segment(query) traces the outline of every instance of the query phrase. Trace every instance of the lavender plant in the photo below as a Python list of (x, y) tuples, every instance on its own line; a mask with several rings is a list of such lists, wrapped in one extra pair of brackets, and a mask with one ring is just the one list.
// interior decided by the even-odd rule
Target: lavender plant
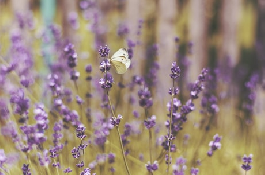
[[(250, 65), (237, 69), (239, 65), (229, 66), (231, 72), (238, 69), (237, 79), (242, 79), (241, 92), (237, 94), (231, 86), (233, 79), (221, 83), (216, 80), (223, 76), (227, 76), (225, 66), (222, 72), (217, 72), (220, 66), (215, 70), (203, 69), (194, 83), (188, 83), (188, 72), (197, 71), (188, 69), (187, 65), (195, 61), (188, 55), (192, 52), (197, 53), (197, 41), (188, 43), (187, 48), (181, 47), (179, 37), (175, 38), (178, 51), (187, 50), (188, 56), (181, 56), (177, 51), (176, 60), (169, 69), (172, 85), (168, 91), (170, 97), (165, 108), (158, 105), (157, 101), (158, 85), (170, 79), (157, 80), (159, 74), (167, 74), (159, 69), (158, 59), (168, 60), (157, 49), (168, 46), (161, 43), (163, 39), (153, 37), (149, 40), (149, 31), (146, 26), (160, 25), (156, 18), (161, 18), (160, 13), (153, 18), (134, 19), (137, 29), (134, 39), (131, 26), (134, 22), (127, 19), (124, 8), (126, 3), (131, 3), (126, 8), (130, 10), (136, 1), (120, 1), (110, 4), (94, 0), (80, 0), (79, 5), (83, 18), (79, 16), (79, 11), (67, 14), (65, 19), (76, 33), (72, 41), (75, 45), (64, 39), (66, 34), (61, 26), (52, 22), (42, 29), (36, 4), (33, 1), (30, 7), (34, 10), (30, 13), (14, 12), (12, 24), (9, 16), (11, 8), (4, 8), (12, 3), (0, 1), (1, 14), (0, 31), (0, 127), (1, 131), (0, 142), (0, 175), (27, 174), (79, 174), (83, 175), (106, 174), (169, 174), (180, 175), (189, 174), (193, 175), (204, 174), (238, 174), (243, 171), (247, 174), (251, 172), (258, 175), (264, 174), (262, 169), (264, 153), (262, 148), (263, 142), (263, 118), (255, 116), (263, 116), (263, 93), (260, 83), (264, 77), (259, 67), (247, 78)], [(139, 59), (130, 68), (110, 58), (110, 48), (102, 45), (107, 42), (113, 48), (119, 45), (127, 45), (128, 59)], [(244, 155), (241, 166), (235, 166), (233, 156), (242, 150), (242, 142), (245, 142), (245, 149), (258, 156), (254, 163), (252, 155)], [(163, 1), (156, 4), (150, 1), (145, 11), (148, 17)], [(233, 113), (233, 98), (240, 96), (240, 110)], [(182, 10), (177, 16), (186, 15), (185, 2), (178, 2)], [(233, 118), (234, 114), (240, 117), (242, 130), (237, 130), (239, 125)], [(195, 110), (201, 95), (201, 115)], [(246, 14), (252, 19), (253, 5)], [(214, 135), (213, 140), (207, 143), (208, 135)], [(134, 71), (137, 66), (141, 67), (145, 65), (141, 71)], [(186, 86), (189, 92), (188, 98), (184, 93)], [(94, 71), (94, 65), (99, 65), (99, 71)], [(220, 89), (230, 90), (220, 94)], [(114, 68), (118, 74), (111, 74)], [(88, 56), (80, 56), (84, 51)], [(222, 133), (224, 138), (214, 133)], [(128, 73), (122, 75), (118, 73), (124, 73), (128, 69)], [(219, 159), (211, 164), (212, 159)], [(181, 42), (185, 45), (185, 38)], [(227, 101), (218, 101), (222, 98)], [(49, 44), (49, 48), (43, 47)], [(224, 98), (224, 94), (230, 94)]]

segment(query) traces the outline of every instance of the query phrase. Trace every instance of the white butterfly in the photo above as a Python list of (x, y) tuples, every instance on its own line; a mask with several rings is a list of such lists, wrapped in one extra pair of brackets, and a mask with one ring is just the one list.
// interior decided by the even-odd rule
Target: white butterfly
[(119, 74), (124, 74), (130, 66), (131, 60), (129, 59), (129, 55), (127, 50), (124, 48), (120, 48), (117, 52), (116, 51), (112, 57), (111, 56), (110, 62), (115, 68), (116, 72)]

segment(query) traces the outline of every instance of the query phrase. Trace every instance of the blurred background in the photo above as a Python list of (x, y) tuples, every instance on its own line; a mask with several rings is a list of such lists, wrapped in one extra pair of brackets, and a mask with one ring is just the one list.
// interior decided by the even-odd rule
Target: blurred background
[[(111, 93), (117, 111), (131, 116), (123, 120), (123, 124), (134, 120), (132, 111), (138, 110), (137, 102), (129, 108), (133, 97), (137, 101), (137, 92), (132, 90), (127, 86), (135, 75), (143, 76), (151, 92), (155, 103), (148, 113), (157, 115), (157, 125), (163, 128), (156, 132), (155, 139), (167, 131), (163, 125), (166, 119), (166, 105), (169, 100), (168, 89), (172, 84), (169, 75), (172, 62), (176, 61), (181, 69), (181, 76), (177, 84), (180, 89), (179, 99), (184, 102), (190, 97), (190, 84), (195, 82), (202, 69), (207, 67), (210, 75), (202, 95), (195, 103), (196, 110), (192, 113), (180, 136), (181, 140), (186, 132), (192, 136), (193, 148), (186, 158), (202, 157), (206, 150), (198, 151), (196, 145), (205, 145), (207, 150), (208, 143), (214, 134), (222, 135), (224, 148), (215, 160), (208, 160), (207, 164), (202, 165), (202, 174), (231, 174), (235, 175), (244, 173), (240, 168), (240, 155), (254, 153), (254, 162), (253, 169), (247, 174), (265, 175), (264, 166), (265, 109), (265, 0), (100, 0), (0, 0), (0, 48), (1, 64), (6, 66), (13, 62), (24, 61), (25, 74), (18, 71), (14, 78), (0, 74), (0, 92), (1, 98), (9, 98), (9, 90), (15, 89), (21, 79), (29, 81), (28, 91), (35, 100), (44, 103), (47, 107), (51, 107), (50, 98), (46, 98), (46, 78), (57, 64), (62, 63), (62, 54), (64, 46), (69, 42), (74, 43), (78, 56), (77, 70), (81, 72), (80, 79), (77, 83), (80, 97), (86, 98), (88, 87), (91, 94), (98, 95), (97, 91), (99, 87), (97, 84), (101, 75), (98, 69), (100, 61), (98, 54), (98, 47), (108, 45), (111, 49), (111, 55), (120, 48), (129, 48), (132, 62), (130, 69), (123, 76), (113, 73), (115, 83)], [(17, 36), (21, 38), (22, 42), (31, 58), (29, 62), (24, 58), (17, 57), (12, 49)], [(91, 64), (93, 68), (91, 86), (86, 84), (85, 65)], [(94, 112), (100, 110), (101, 99), (93, 98), (92, 102), (87, 102)], [(131, 148), (137, 151), (130, 153), (134, 158), (145, 151), (136, 143), (132, 143)], [(209, 112), (211, 108), (208, 103), (212, 103), (209, 99), (212, 95), (216, 99), (214, 103), (218, 106), (213, 113)], [(128, 165), (145, 167), (144, 163), (136, 165), (131, 161)], [(67, 86), (74, 89), (74, 85), (66, 81)], [(147, 138), (147, 134), (139, 139), (143, 141)], [(146, 173), (143, 167), (138, 174)], [(121, 84), (128, 87), (121, 91)], [(75, 104), (70, 107), (80, 109)], [(139, 140), (137, 136), (131, 140)], [(1, 146), (5, 147), (1, 138)], [(204, 139), (205, 134), (210, 136)], [(176, 141), (180, 145), (181, 141)], [(220, 171), (221, 167), (225, 170)]]

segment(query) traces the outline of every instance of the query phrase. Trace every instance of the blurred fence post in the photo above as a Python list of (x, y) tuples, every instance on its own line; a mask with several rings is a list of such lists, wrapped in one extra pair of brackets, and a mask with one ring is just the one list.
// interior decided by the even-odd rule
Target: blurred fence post
[(193, 44), (190, 69), (188, 71), (188, 81), (193, 82), (196, 80), (199, 74), (203, 67), (207, 65), (208, 48), (207, 47), (208, 44), (207, 39), (208, 24), (206, 16), (207, 10), (206, 6), (209, 6), (208, 1), (202, 0), (192, 0), (191, 3), (191, 8), (190, 31), (190, 35), (191, 41)]
[[(128, 39), (134, 41), (132, 42), (137, 42), (139, 39), (137, 34), (139, 21), (140, 20), (143, 18), (141, 11), (141, 0), (127, 0), (126, 3), (126, 16), (127, 26), (129, 29)], [(143, 46), (139, 47), (136, 46), (134, 49), (133, 64), (133, 69), (135, 73), (135, 74), (139, 74), (141, 75), (143, 63), (142, 66), (140, 63), (142, 62), (139, 60), (143, 60), (145, 54), (144, 53), (144, 48)]]
[(265, 120), (263, 119), (265, 110), (264, 108), (265, 102), (265, 90), (264, 92), (265, 84), (265, 0), (258, 0), (257, 10), (257, 14), (256, 33), (256, 46), (257, 59), (259, 62), (259, 68), (261, 75), (261, 79), (262, 83), (261, 87), (256, 90), (256, 98), (255, 105), (257, 109), (256, 111), (256, 115), (259, 116), (258, 120), (258, 129), (263, 132), (264, 131)]
[(259, 0), (258, 6), (257, 17), (256, 35), (256, 50), (258, 58), (258, 59), (260, 62), (260, 67), (262, 75), (263, 84), (265, 87), (265, 48), (264, 50), (265, 46), (265, 0)]
[[(53, 22), (53, 20), (55, 12), (55, 0), (41, 0), (41, 11), (42, 17), (44, 24), (44, 26), (45, 36), (46, 34), (49, 39), (47, 42), (43, 42), (42, 45), (42, 49), (44, 60), (46, 64), (47, 67), (51, 64), (54, 58), (53, 57), (54, 54), (51, 53), (51, 50), (54, 46), (52, 42), (53, 41), (53, 37), (50, 30), (49, 31), (49, 27)], [(43, 73), (46, 74), (48, 70), (43, 65)]]
[(68, 40), (73, 43), (75, 43), (75, 30), (73, 29), (69, 20), (69, 16), (72, 14), (76, 13), (77, 15), (77, 1), (75, 0), (60, 0), (60, 1), (62, 8), (62, 26), (63, 38)]
[(240, 14), (241, 0), (224, 0), (223, 2), (222, 15), (222, 43), (220, 57), (218, 58), (222, 59), (220, 61), (223, 66), (227, 67), (227, 63), (223, 63), (228, 61), (228, 57), (231, 64), (230, 66), (234, 67), (238, 62), (239, 58), (239, 50), (237, 34)]
[(27, 14), (29, 10), (29, 0), (19, 0), (19, 2), (16, 0), (11, 0), (12, 5), (12, 9), (14, 13), (14, 14), (18, 13)]
[(176, 52), (175, 45), (176, 29), (175, 31), (176, 26), (176, 22), (177, 6), (176, 1), (173, 1), (159, 0), (158, 7), (158, 47), (159, 57), (158, 55), (159, 60), (158, 61), (160, 68), (158, 75), (158, 85), (157, 89), (160, 101), (161, 101), (164, 106), (165, 101), (164, 100), (169, 88), (172, 87), (172, 82), (169, 75), (171, 73), (170, 70), (173, 61), (176, 61), (175, 52)]

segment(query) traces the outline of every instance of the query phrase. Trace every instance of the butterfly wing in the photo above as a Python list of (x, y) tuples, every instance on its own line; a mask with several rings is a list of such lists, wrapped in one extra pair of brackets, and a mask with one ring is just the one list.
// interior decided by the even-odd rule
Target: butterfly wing
[(111, 60), (111, 64), (115, 67), (116, 72), (119, 74), (124, 74), (127, 70), (126, 65), (119, 61), (113, 60)]
[(128, 58), (129, 56), (127, 51), (128, 50), (124, 48), (120, 48), (119, 50), (115, 52), (111, 58), (112, 59), (113, 59), (117, 57), (123, 57)]
[(111, 61), (118, 61), (123, 63), (124, 64), (125, 64), (127, 70), (130, 66), (131, 60), (129, 59), (129, 55), (126, 49), (124, 48), (119, 49), (116, 53), (115, 51), (114, 55), (111, 57)]

